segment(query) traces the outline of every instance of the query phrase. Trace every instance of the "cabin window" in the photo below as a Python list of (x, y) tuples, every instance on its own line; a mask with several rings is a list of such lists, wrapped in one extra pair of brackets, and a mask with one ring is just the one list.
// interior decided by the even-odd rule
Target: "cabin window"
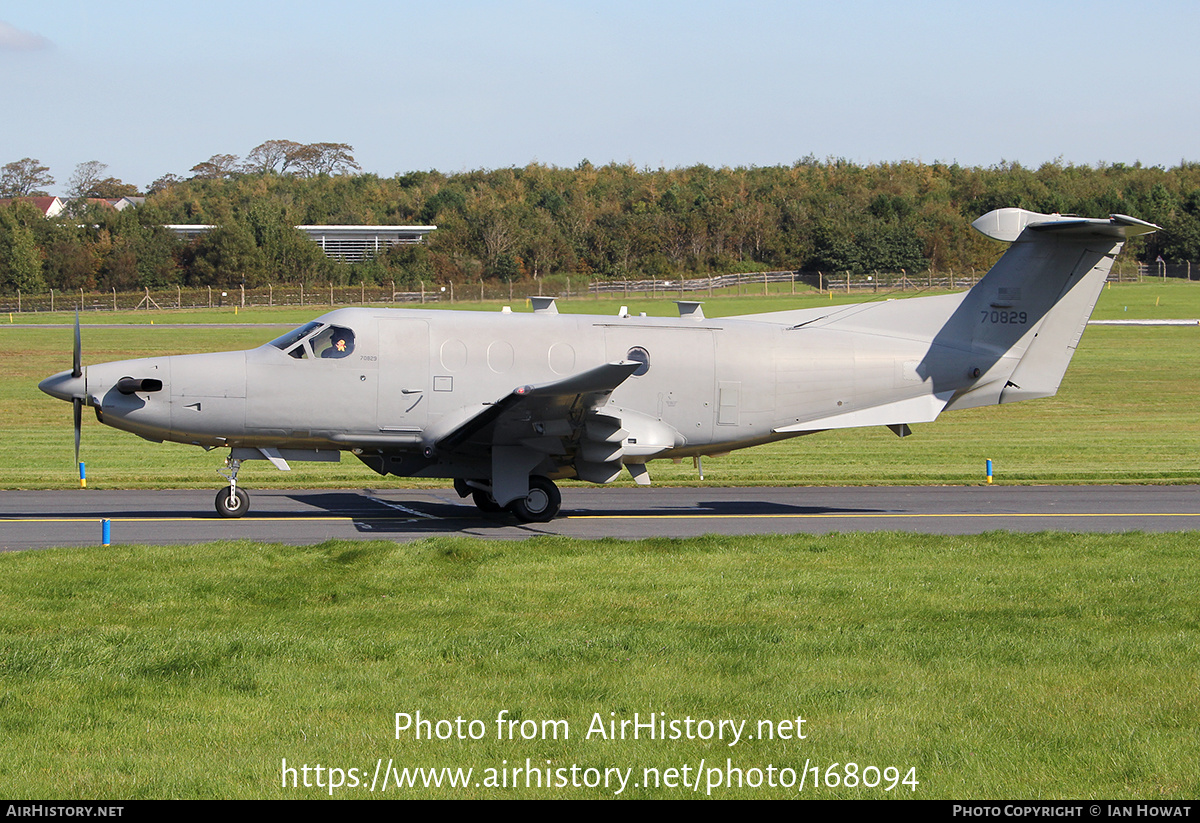
[(641, 364), (633, 372), (633, 376), (640, 376), (646, 374), (649, 369), (649, 355), (646, 349), (639, 346), (631, 348), (628, 352), (626, 356), (628, 360), (635, 361)]

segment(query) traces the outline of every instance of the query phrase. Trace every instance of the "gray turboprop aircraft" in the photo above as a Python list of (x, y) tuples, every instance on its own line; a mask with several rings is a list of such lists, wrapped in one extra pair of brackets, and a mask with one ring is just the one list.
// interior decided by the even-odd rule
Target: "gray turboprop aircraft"
[(250, 500), (236, 479), (242, 461), (262, 458), (287, 471), (289, 461), (337, 461), (347, 449), (381, 475), (453, 478), (455, 489), (485, 512), (508, 511), (521, 521), (548, 521), (560, 511), (557, 478), (609, 483), (625, 468), (639, 484), (649, 485), (647, 460), (709, 455), (830, 429), (881, 425), (905, 437), (911, 424), (931, 422), (942, 412), (1054, 395), (1123, 241), (1159, 228), (1136, 218), (1084, 219), (1008, 208), (992, 211), (975, 221), (974, 229), (1012, 246), (974, 288), (966, 293), (708, 319), (698, 303), (680, 301), (680, 318), (561, 315), (551, 298), (534, 298), (533, 314), (349, 308), (332, 311), (254, 350), (158, 357), (82, 366), (77, 319), (72, 370), (42, 380), (41, 390), (74, 405), (77, 461), (82, 405), (92, 406), (100, 422), (156, 442), (167, 440), (231, 450), (216, 507), (221, 516), (243, 516)]

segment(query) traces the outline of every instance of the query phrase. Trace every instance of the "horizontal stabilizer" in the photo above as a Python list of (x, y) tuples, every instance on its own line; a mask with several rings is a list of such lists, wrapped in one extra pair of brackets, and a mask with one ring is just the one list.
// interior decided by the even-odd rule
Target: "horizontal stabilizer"
[(953, 390), (916, 397), (859, 410), (847, 412), (774, 429), (775, 433), (794, 433), (879, 425), (884, 426), (930, 422), (935, 420), (952, 396)]
[(1009, 242), (1015, 241), (1026, 228), (1039, 232), (1052, 232), (1061, 237), (1087, 239), (1092, 237), (1121, 240), (1159, 230), (1158, 226), (1126, 215), (1112, 214), (1109, 219), (1092, 219), (1069, 216), (1041, 214), (1018, 208), (1002, 208), (986, 213), (972, 223), (972, 227), (989, 238)]

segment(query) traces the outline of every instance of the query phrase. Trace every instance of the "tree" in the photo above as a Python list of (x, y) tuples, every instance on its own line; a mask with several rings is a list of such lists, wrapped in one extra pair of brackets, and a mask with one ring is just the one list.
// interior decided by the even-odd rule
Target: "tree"
[(1164, 223), (1161, 244), (1161, 255), (1169, 261), (1200, 261), (1200, 217), (1190, 212), (1182, 211)]
[(223, 179), (232, 175), (237, 169), (238, 156), (227, 154), (218, 154), (212, 156), (209, 160), (192, 167), (191, 171), (196, 179)]
[(152, 182), (148, 190), (150, 194), (155, 194), (167, 190), (176, 185), (186, 182), (183, 178), (171, 173), (169, 173)]
[(344, 174), (361, 169), (353, 156), (353, 147), (343, 143), (323, 143), (303, 144), (289, 140), (268, 140), (252, 149), (241, 169), (248, 173), (290, 173), (305, 177)]
[(352, 154), (354, 147), (343, 143), (315, 143), (304, 146), (295, 153), (294, 164), (302, 176), (311, 177), (322, 175), (330, 175), (343, 174), (361, 169)]
[(25, 158), (21, 160), (6, 164), (0, 172), (0, 197), (46, 196), (46, 192), (38, 190), (43, 187), (53, 185), (55, 181), (49, 174), (49, 168), (41, 165), (37, 159)]
[(126, 183), (112, 176), (96, 182), (88, 192), (87, 197), (109, 200), (119, 199), (123, 197), (134, 197), (140, 195), (137, 185)]
[(137, 187), (112, 177), (101, 177), (108, 168), (107, 164), (92, 160), (78, 165), (70, 180), (68, 194), (72, 198), (118, 199), (123, 197), (139, 195)]
[(97, 284), (96, 276), (99, 262), (92, 249), (76, 237), (62, 236), (53, 239), (43, 247), (45, 255), (44, 267), (45, 277), (48, 286), (62, 290), (95, 289)]
[(42, 255), (28, 222), (40, 219), (40, 215), (24, 204), (19, 203), (6, 208), (0, 208), (0, 289), (6, 293), (14, 293), (19, 290), (27, 293), (45, 290), (45, 284), (42, 274)]
[(99, 180), (108, 167), (108, 165), (96, 160), (92, 160), (78, 164), (68, 183), (67, 196), (74, 198), (86, 198), (95, 196), (88, 193)]
[(268, 140), (251, 150), (243, 166), (244, 170), (250, 173), (266, 173), (275, 172), (281, 174), (287, 173), (290, 168), (294, 167), (302, 151), (308, 147), (294, 141), (286, 140)]
[(249, 273), (246, 279), (247, 285), (259, 285), (258, 276), (278, 278), (286, 282), (312, 282), (329, 275), (331, 263), (319, 246), (289, 222), (284, 210), (260, 201), (251, 204), (244, 215), (244, 220), (263, 261), (261, 272)]
[(184, 250), (183, 257), (189, 285), (231, 285), (245, 281), (249, 285), (256, 285), (263, 271), (264, 261), (262, 253), (256, 244), (252, 233), (246, 226), (235, 222), (228, 225), (220, 225), (195, 240)]

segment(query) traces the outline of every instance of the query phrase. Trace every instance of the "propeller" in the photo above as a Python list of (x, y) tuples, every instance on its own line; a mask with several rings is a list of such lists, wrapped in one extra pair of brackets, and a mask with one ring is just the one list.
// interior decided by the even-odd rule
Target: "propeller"
[(76, 378), (82, 376), (80, 319), (78, 310), (77, 309), (75, 319), (73, 351), (72, 376)]
[[(79, 465), (83, 398), (77, 394), (72, 397), (73, 411), (75, 458), (75, 464)], [(76, 311), (73, 347), (72, 378), (78, 378), (82, 376), (81, 351), (81, 336), (79, 312)]]
[(74, 430), (75, 462), (77, 466), (79, 462), (81, 434), (82, 409), (83, 403), (82, 398), (76, 397), (73, 400), (73, 414)]
[(87, 402), (87, 381), (82, 363), (80, 318), (77, 310), (75, 322), (72, 358), (72, 368), (70, 372), (62, 372), (46, 378), (39, 383), (39, 388), (44, 392), (58, 399), (71, 402), (73, 407), (75, 454), (76, 465), (79, 461), (81, 433), (82, 409)]

